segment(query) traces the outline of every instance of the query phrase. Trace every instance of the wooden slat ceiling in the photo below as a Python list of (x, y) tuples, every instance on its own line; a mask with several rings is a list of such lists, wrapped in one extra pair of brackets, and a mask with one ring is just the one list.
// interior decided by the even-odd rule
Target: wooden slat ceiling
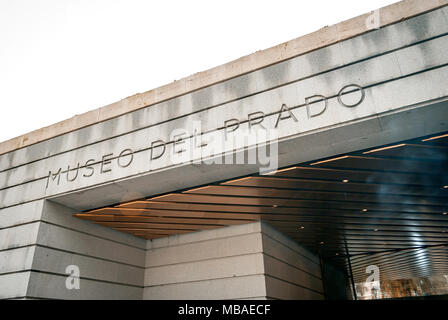
[(254, 175), (180, 191), (80, 213), (76, 217), (144, 238), (150, 239), (264, 220), (311, 250), (347, 270), (347, 247), (351, 260), (355, 282), (365, 281), (366, 275), (365, 270), (368, 265), (374, 264), (380, 267), (382, 279), (395, 279), (427, 276), (437, 274), (448, 274), (448, 132), (439, 135), (411, 140), (302, 164), (282, 169), (267, 175)]

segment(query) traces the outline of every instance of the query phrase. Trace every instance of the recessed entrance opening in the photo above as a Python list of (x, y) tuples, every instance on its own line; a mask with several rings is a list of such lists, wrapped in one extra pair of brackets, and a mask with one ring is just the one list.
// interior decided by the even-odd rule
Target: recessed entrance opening
[(355, 298), (362, 299), (448, 294), (448, 174), (448, 131), (438, 134), (371, 148), (287, 167), (263, 175), (255, 174), (105, 207), (76, 214), (76, 217), (147, 239), (153, 239), (240, 224), (244, 224), (260, 220), (264, 221), (344, 272), (347, 284)]

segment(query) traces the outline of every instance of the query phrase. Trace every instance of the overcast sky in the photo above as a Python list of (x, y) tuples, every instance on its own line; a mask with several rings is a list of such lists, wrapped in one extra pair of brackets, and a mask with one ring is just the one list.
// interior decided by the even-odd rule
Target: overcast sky
[(223, 1), (201, 0), (180, 1), (106, 0), (0, 0), (0, 142), (9, 139), (116, 101), (139, 92), (144, 92), (197, 72), (222, 64), (240, 57), (278, 44), (395, 2), (397, 0), (328, 0), (296, 1), (270, 0), (229, 0)]

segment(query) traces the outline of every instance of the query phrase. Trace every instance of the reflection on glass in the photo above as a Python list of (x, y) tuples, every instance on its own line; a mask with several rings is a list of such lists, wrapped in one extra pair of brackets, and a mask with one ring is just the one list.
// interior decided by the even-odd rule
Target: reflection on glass
[(421, 296), (444, 295), (448, 294), (448, 275), (441, 275), (425, 278), (416, 278), (408, 279), (390, 280), (366, 282), (355, 284), (358, 299), (363, 300), (397, 298), (411, 297), (416, 296)]

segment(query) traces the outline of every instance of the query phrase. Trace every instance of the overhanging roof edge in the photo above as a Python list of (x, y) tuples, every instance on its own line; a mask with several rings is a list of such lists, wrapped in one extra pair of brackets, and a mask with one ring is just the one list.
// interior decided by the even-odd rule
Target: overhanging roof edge
[[(222, 65), (194, 74), (179, 80), (143, 93), (139, 93), (103, 107), (98, 108), (57, 123), (0, 143), (0, 155), (64, 134), (120, 116), (163, 101), (215, 84), (300, 55), (358, 36), (371, 31), (365, 22), (371, 12), (359, 16), (339, 23), (264, 50), (258, 51)], [(404, 0), (385, 7), (381, 8), (381, 19), (379, 27), (387, 26), (448, 5), (448, 0)]]

